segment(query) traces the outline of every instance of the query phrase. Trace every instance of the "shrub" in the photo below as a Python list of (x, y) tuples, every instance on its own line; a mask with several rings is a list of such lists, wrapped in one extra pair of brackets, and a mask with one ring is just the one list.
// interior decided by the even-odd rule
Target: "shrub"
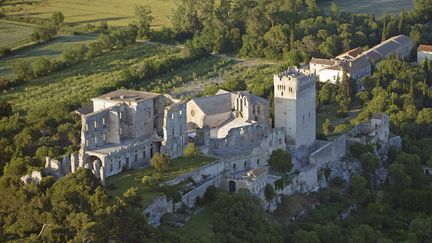
[(351, 145), (350, 145), (349, 149), (353, 157), (359, 159), (361, 154), (368, 152), (372, 152), (372, 148), (370, 146), (361, 144), (359, 143), (355, 143)]
[(274, 190), (273, 186), (272, 186), (269, 184), (268, 183), (265, 187), (265, 191), (264, 192), (266, 200), (269, 201), (273, 200), (276, 194), (275, 190)]
[(65, 63), (70, 64), (74, 64), (79, 62), (80, 61), (84, 60), (86, 54), (88, 49), (86, 45), (82, 44), (76, 44), (78, 45), (68, 46), (62, 51), (61, 56), (62, 59)]
[(7, 88), (9, 84), (9, 81), (5, 78), (0, 76), (0, 91)]
[(150, 165), (155, 168), (156, 171), (163, 171), (167, 169), (168, 169), (171, 164), (170, 157), (164, 154), (158, 153), (154, 155), (150, 161)]
[(51, 18), (56, 26), (57, 26), (61, 25), (64, 21), (64, 16), (62, 12), (55, 12), (54, 14), (53, 12), (52, 18)]
[(20, 60), (15, 61), (12, 66), (12, 71), (15, 75), (17, 80), (21, 81), (24, 80), (28, 80), (33, 78), (33, 73), (31, 69), (30, 63), (29, 61), (20, 59)]
[(329, 119), (326, 119), (322, 126), (323, 131), (324, 135), (328, 136), (332, 131), (333, 129), (333, 125), (332, 127), (331, 123)]
[(285, 173), (289, 172), (292, 168), (292, 158), (291, 154), (287, 151), (286, 151), (280, 149), (273, 151), (268, 162), (273, 169), (280, 172)]
[(51, 73), (51, 62), (47, 58), (41, 57), (36, 59), (31, 63), (31, 67), (32, 71), (34, 77), (38, 77), (47, 75), (50, 71)]
[(10, 48), (2, 47), (0, 49), (0, 57), (6, 56), (10, 54), (11, 53), (11, 49)]
[(101, 54), (102, 54), (103, 49), (101, 43), (96, 41), (97, 42), (93, 42), (89, 43), (88, 47), (88, 51), (86, 55), (89, 58), (99, 56)]
[(341, 125), (337, 125), (334, 130), (335, 133), (337, 134), (341, 134), (346, 132), (349, 131), (350, 127), (348, 124), (339, 124)]
[(197, 146), (193, 143), (188, 143), (184, 150), (183, 155), (188, 158), (193, 158), (199, 155), (200, 152)]
[(0, 120), (3, 117), (8, 117), (12, 115), (12, 106), (9, 102), (5, 100), (0, 98)]
[(143, 176), (142, 180), (141, 181), (143, 185), (148, 186), (153, 189), (154, 188), (157, 186), (158, 182), (158, 180), (153, 176)]
[(203, 197), (204, 202), (207, 203), (205, 202), (210, 202), (215, 200), (217, 195), (217, 188), (214, 186), (209, 186), (206, 190), (206, 191)]

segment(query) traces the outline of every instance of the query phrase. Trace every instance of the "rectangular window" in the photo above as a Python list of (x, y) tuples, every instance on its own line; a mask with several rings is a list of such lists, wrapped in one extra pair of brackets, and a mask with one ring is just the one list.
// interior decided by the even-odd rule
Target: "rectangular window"
[(110, 160), (110, 170), (112, 173), (113, 169), (113, 164)]
[(121, 168), (121, 161), (119, 159), (118, 164), (118, 170), (122, 169)]

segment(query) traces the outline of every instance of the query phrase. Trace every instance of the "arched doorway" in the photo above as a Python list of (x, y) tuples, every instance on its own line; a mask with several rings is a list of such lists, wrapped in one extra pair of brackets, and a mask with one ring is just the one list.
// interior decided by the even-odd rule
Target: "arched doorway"
[(236, 192), (236, 185), (235, 181), (231, 181), (233, 180), (229, 181), (229, 192)]
[(85, 160), (84, 167), (91, 170), (95, 175), (98, 178), (100, 178), (101, 172), (101, 168), (103, 168), (102, 159), (94, 155), (89, 155)]

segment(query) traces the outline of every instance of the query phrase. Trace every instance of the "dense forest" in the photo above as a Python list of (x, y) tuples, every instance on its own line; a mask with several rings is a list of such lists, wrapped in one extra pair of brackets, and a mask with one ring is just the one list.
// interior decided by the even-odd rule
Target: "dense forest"
[[(350, 127), (370, 118), (371, 112), (383, 111), (391, 117), (391, 132), (403, 138), (402, 150), (391, 149), (385, 165), (389, 167), (390, 181), (378, 188), (372, 187), (370, 173), (378, 167), (374, 157), (368, 157), (368, 148), (361, 148), (352, 155), (362, 161), (363, 175), (353, 178), (349, 191), (342, 191), (340, 182), (334, 180), (332, 188), (316, 193), (320, 205), (310, 211), (308, 217), (291, 222), (278, 216), (278, 211), (272, 215), (265, 212), (251, 195), (244, 193), (234, 195), (216, 191), (207, 194), (204, 204), (213, 208), (212, 230), (217, 241), (226, 242), (432, 242), (432, 200), (431, 179), (422, 174), (422, 166), (432, 166), (432, 62), (413, 65), (407, 61), (389, 58), (376, 65), (372, 76), (363, 80), (364, 91), (355, 94), (347, 79), (334, 87), (329, 84), (318, 84), (317, 108), (334, 103), (343, 114), (357, 100), (363, 108), (358, 117), (331, 130), (334, 134), (347, 131)], [(124, 30), (113, 28), (102, 33), (96, 46), (89, 48), (85, 45), (78, 59), (75, 50), (65, 50), (62, 68), (91, 57), (88, 50), (97, 50), (96, 55), (135, 41), (131, 36), (146, 36), (154, 41), (185, 43), (186, 47), (179, 55), (125, 70), (117, 85), (96, 92), (100, 93), (121, 87), (134, 87), (139, 80), (152, 78), (185, 62), (216, 52), (248, 57), (280, 60), (284, 65), (275, 69), (306, 62), (312, 57), (332, 57), (344, 51), (360, 46), (367, 48), (397, 34), (406, 34), (413, 40), (415, 48), (421, 43), (432, 43), (432, 0), (414, 0), (414, 9), (395, 16), (385, 15), (380, 18), (371, 15), (342, 12), (333, 4), (328, 14), (320, 10), (314, 0), (240, 0), (220, 1), (180, 0), (172, 16), (172, 26), (152, 31), (148, 29), (151, 12), (141, 9), (138, 13), (143, 21)], [(194, 242), (194, 236), (179, 235), (174, 232), (162, 232), (149, 226), (142, 211), (142, 199), (134, 187), (119, 197), (108, 196), (91, 172), (83, 169), (56, 182), (53, 177), (45, 177), (40, 185), (22, 183), (19, 177), (35, 169), (42, 168), (45, 156), (56, 158), (79, 150), (80, 118), (70, 112), (86, 102), (81, 100), (70, 103), (52, 104), (48, 107), (33, 107), (28, 110), (14, 110), (11, 104), (0, 98), (0, 241), (11, 241), (15, 240), (57, 242), (76, 241), (105, 242), (111, 240), (122, 242), (158, 241), (163, 242)], [(262, 73), (253, 73), (256, 77), (233, 77), (216, 87), (208, 87), (207, 93), (221, 87), (231, 90), (245, 89), (272, 101), (272, 88), (271, 77), (263, 77)], [(355, 202), (358, 210), (342, 221), (337, 219), (340, 212)], [(155, 84), (145, 84), (153, 89)], [(35, 78), (24, 76), (23, 80)], [(284, 202), (279, 210), (283, 211)]]

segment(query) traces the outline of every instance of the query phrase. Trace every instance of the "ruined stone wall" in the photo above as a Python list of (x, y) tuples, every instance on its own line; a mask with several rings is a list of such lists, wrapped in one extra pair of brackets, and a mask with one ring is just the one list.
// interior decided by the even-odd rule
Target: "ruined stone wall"
[(231, 129), (226, 137), (221, 139), (211, 138), (209, 142), (209, 149), (214, 150), (226, 148), (238, 145), (245, 145), (253, 143), (259, 143), (263, 141), (266, 141), (270, 144), (266, 145), (271, 147), (280, 145), (285, 144), (285, 135), (282, 129), (277, 129), (269, 130), (266, 126), (262, 126), (258, 124), (254, 124), (249, 126), (236, 128)]
[(339, 161), (346, 156), (347, 150), (347, 142), (346, 135), (341, 135), (332, 142), (325, 145), (314, 152), (310, 155), (309, 161), (310, 165), (312, 165), (318, 168), (324, 167), (330, 163)]
[(151, 204), (147, 206), (144, 210), (144, 214), (146, 215), (149, 225), (150, 224), (154, 226), (159, 226), (160, 224), (160, 219), (164, 214), (173, 212), (175, 208), (174, 204), (172, 200), (168, 200), (166, 196), (162, 195), (153, 200)]
[(163, 139), (162, 143), (161, 152), (171, 157), (172, 158), (176, 158), (181, 156), (185, 147), (187, 143), (187, 137), (186, 132), (187, 128), (186, 109), (186, 103), (180, 103), (178, 104), (174, 104), (170, 106), (165, 109), (164, 119), (163, 134)]

